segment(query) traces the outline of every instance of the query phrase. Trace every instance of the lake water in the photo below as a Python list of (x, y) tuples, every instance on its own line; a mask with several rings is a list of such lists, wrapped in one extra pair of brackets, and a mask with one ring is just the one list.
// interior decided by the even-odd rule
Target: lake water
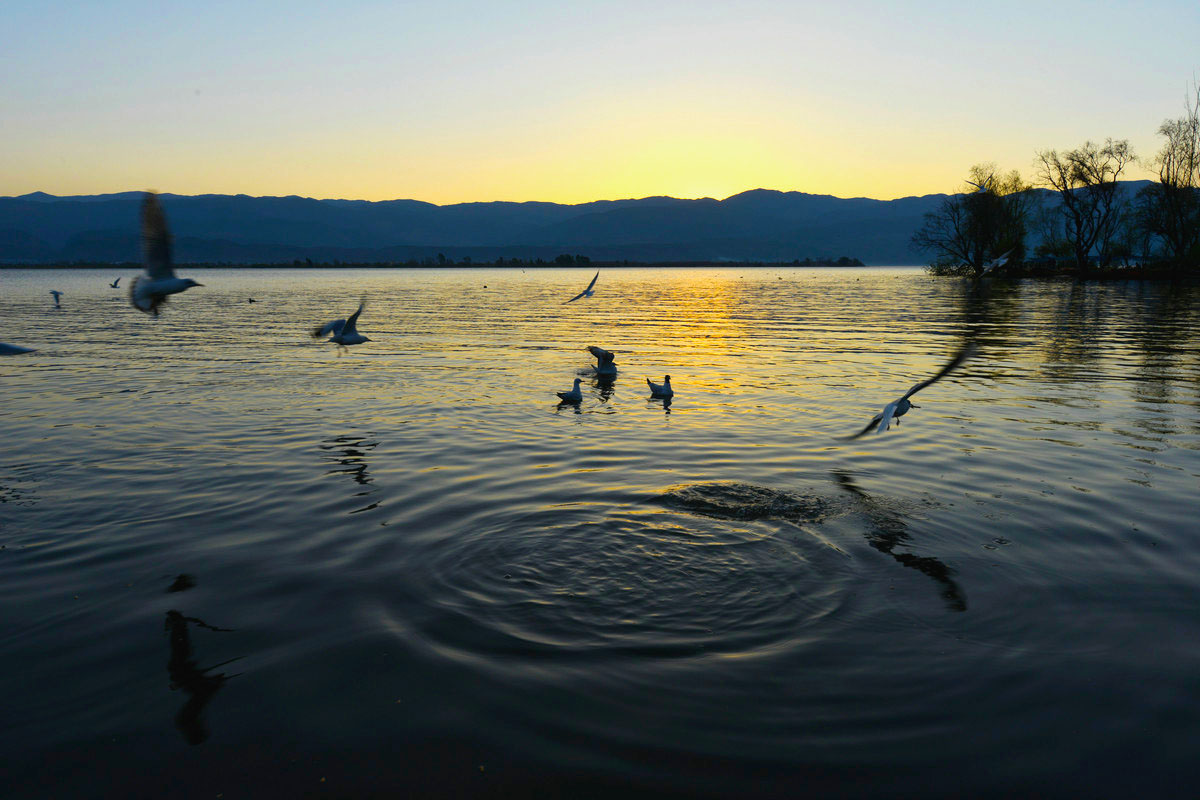
[[(1000, 282), (978, 289), (914, 269), (602, 270), (595, 297), (563, 305), (591, 279), (592, 270), (183, 270), (205, 285), (173, 298), (158, 320), (134, 311), (108, 271), (0, 271), (1, 340), (39, 351), (0, 359), (0, 678), (5, 686), (0, 772), (4, 797), (785, 796), (858, 797), (1195, 796), (1200, 738), (1200, 291), (1171, 284)], [(970, 338), (979, 350), (959, 371), (921, 392), (898, 428), (848, 441), (884, 404), (934, 372)], [(309, 327), (350, 313), (367, 297), (358, 329), (373, 340), (345, 353), (308, 337)], [(589, 375), (591, 343), (614, 350), (620, 373), (610, 385)], [(645, 380), (670, 374), (677, 394), (670, 406), (649, 399)], [(556, 405), (576, 376), (585, 378), (579, 407)]]

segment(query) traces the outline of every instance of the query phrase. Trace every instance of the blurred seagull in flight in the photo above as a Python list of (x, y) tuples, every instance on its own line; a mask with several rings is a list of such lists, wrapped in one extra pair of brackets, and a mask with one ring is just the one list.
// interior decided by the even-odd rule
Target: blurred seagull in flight
[(120, 279), (120, 277), (116, 278), (113, 282), (109, 284), (111, 288), (119, 288), (118, 286)]
[(673, 397), (673, 390), (670, 383), (670, 375), (665, 375), (663, 384), (657, 384), (651, 381), (647, 377), (646, 381), (650, 389), (652, 397), (659, 398), (669, 398)]
[(893, 419), (899, 425), (899, 418), (908, 412), (910, 408), (919, 408), (910, 402), (909, 398), (917, 392), (943, 378), (959, 366), (975, 352), (975, 346), (973, 342), (968, 342), (942, 369), (931, 378), (916, 384), (898, 399), (886, 405), (882, 411), (878, 414), (858, 433), (848, 438), (853, 439), (859, 438), (874, 428), (877, 434), (888, 430)]
[(563, 304), (573, 302), (581, 298), (593, 296), (594, 292), (593, 288), (598, 278), (599, 272), (597, 272), (585, 290), (570, 299)]
[(994, 175), (994, 174), (988, 176), (988, 178), (984, 180), (982, 184), (967, 180), (966, 182), (971, 185), (977, 187), (977, 191), (972, 194), (977, 194), (987, 192), (989, 186), (992, 182)]
[(981, 277), (993, 269), (1003, 266), (1008, 261), (1008, 257), (1012, 251), (1011, 249), (1002, 255), (985, 264), (981, 269), (980, 274)]
[(130, 285), (130, 303), (139, 310), (158, 316), (160, 306), (167, 302), (170, 295), (182, 292), (189, 288), (202, 285), (191, 278), (177, 278), (172, 265), (171, 252), (171, 238), (161, 206), (155, 193), (147, 191), (143, 197), (141, 216), (143, 256), (145, 275), (135, 277)]
[(28, 348), (2, 343), (0, 343), (0, 355), (13, 355), (35, 351), (33, 348)]
[(597, 365), (595, 370), (598, 375), (612, 376), (617, 374), (617, 368), (615, 364), (615, 354), (594, 345), (588, 346), (587, 350), (597, 359)]
[(337, 344), (342, 349), (348, 346), (366, 342), (371, 340), (358, 332), (356, 326), (358, 318), (365, 307), (365, 300), (361, 300), (357, 310), (347, 319), (340, 319), (329, 322), (324, 325), (313, 328), (312, 333), (313, 338), (320, 338), (328, 335), (330, 337), (327, 341)]
[(61, 308), (60, 302), (60, 298), (63, 292), (56, 290), (52, 290), (49, 292), (54, 298), (55, 308)]
[(582, 393), (580, 388), (581, 378), (574, 378), (573, 388), (569, 391), (563, 392), (556, 392), (561, 404), (576, 404), (582, 402)]

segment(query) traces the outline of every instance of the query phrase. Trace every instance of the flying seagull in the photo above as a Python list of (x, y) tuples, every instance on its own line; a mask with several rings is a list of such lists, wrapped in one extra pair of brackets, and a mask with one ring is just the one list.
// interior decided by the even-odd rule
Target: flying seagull
[(1003, 266), (1008, 261), (1008, 257), (1012, 251), (1011, 249), (1002, 255), (983, 265), (980, 272), (981, 277), (993, 269)]
[(50, 294), (54, 297), (55, 308), (61, 308), (60, 302), (60, 298), (63, 292), (56, 290), (50, 290)]
[(670, 383), (670, 375), (665, 375), (663, 384), (657, 384), (651, 381), (647, 377), (646, 381), (650, 389), (652, 397), (659, 398), (669, 398), (673, 397), (673, 390)]
[(592, 345), (586, 349), (596, 358), (598, 362), (595, 369), (597, 374), (609, 376), (617, 374), (617, 368), (615, 364), (615, 354), (602, 348)]
[(0, 343), (0, 355), (13, 355), (30, 352), (32, 353), (35, 349)]
[(143, 256), (145, 275), (135, 277), (130, 285), (130, 303), (139, 310), (158, 316), (160, 306), (167, 302), (170, 295), (182, 292), (189, 288), (202, 285), (191, 278), (177, 278), (172, 265), (171, 252), (171, 238), (163, 211), (155, 193), (147, 191), (143, 197), (141, 216)]
[(983, 193), (988, 191), (988, 187), (992, 182), (994, 175), (994, 174), (988, 176), (988, 178), (984, 180), (982, 184), (967, 180), (966, 182), (971, 185), (977, 187), (977, 191), (973, 194)]
[(594, 293), (593, 288), (598, 278), (599, 272), (597, 272), (585, 290), (570, 299), (563, 304), (569, 303), (584, 297), (591, 297)]
[(365, 300), (361, 300), (357, 310), (347, 319), (338, 319), (312, 329), (312, 336), (317, 339), (327, 335), (331, 337), (326, 341), (337, 344), (342, 348), (372, 340), (358, 332), (356, 326), (358, 317), (365, 308)]
[(916, 384), (898, 399), (888, 404), (858, 433), (848, 438), (853, 439), (859, 438), (874, 428), (877, 434), (888, 430), (893, 419), (899, 424), (899, 418), (907, 413), (909, 409), (918, 407), (911, 403), (909, 398), (917, 392), (941, 379), (958, 367), (975, 352), (975, 346), (973, 342), (968, 342), (948, 363), (931, 378)]
[(111, 288), (119, 288), (118, 286), (120, 278), (121, 277), (117, 277), (113, 282), (109, 284)]
[(581, 379), (575, 377), (573, 387), (570, 391), (562, 392), (556, 392), (561, 404), (576, 404), (582, 402), (582, 393), (580, 387)]

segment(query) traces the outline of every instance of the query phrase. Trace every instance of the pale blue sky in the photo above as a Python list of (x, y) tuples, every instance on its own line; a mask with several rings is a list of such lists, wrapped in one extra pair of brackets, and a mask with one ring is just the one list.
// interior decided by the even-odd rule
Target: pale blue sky
[(1037, 148), (1072, 148), (1087, 139), (1128, 138), (1140, 154), (1152, 155), (1162, 119), (1181, 115), (1189, 83), (1200, 70), (1200, 2), (1141, 3), (783, 2), (695, 3), (563, 2), (263, 3), (32, 2), (7, 0), (0, 35), (0, 195), (42, 190), (58, 194), (153, 188), (179, 193), (236, 192), (378, 199), (408, 197), (439, 202), (498, 199), (575, 201), (656, 194), (723, 196), (756, 187), (885, 198), (957, 189), (970, 164), (986, 160), (1028, 174)]

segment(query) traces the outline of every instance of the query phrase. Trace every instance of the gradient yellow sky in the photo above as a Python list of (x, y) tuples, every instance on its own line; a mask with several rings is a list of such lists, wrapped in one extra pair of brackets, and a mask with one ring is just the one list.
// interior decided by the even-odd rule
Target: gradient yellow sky
[[(149, 188), (185, 194), (210, 192), (433, 201), (539, 200), (569, 202), (655, 195), (723, 197), (756, 187), (882, 198), (958, 190), (969, 165), (985, 160), (1029, 174), (1036, 149), (1075, 147), (1087, 139), (1129, 138), (1140, 155), (1153, 154), (1158, 124), (1181, 113), (1187, 87), (1199, 65), (1200, 3), (1176, 1), (1131, 4), (1057, 3), (1051, 16), (1043, 3), (986, 4), (849, 2), (655, 3), (453, 2), (319, 4), (310, 2), (173, 6), (127, 1), (91, 5), (19, 2), (6, 11), (0, 58), (6, 79), (0, 87), (0, 195), (97, 193)], [(1068, 31), (1049, 17), (1074, 20)]]

